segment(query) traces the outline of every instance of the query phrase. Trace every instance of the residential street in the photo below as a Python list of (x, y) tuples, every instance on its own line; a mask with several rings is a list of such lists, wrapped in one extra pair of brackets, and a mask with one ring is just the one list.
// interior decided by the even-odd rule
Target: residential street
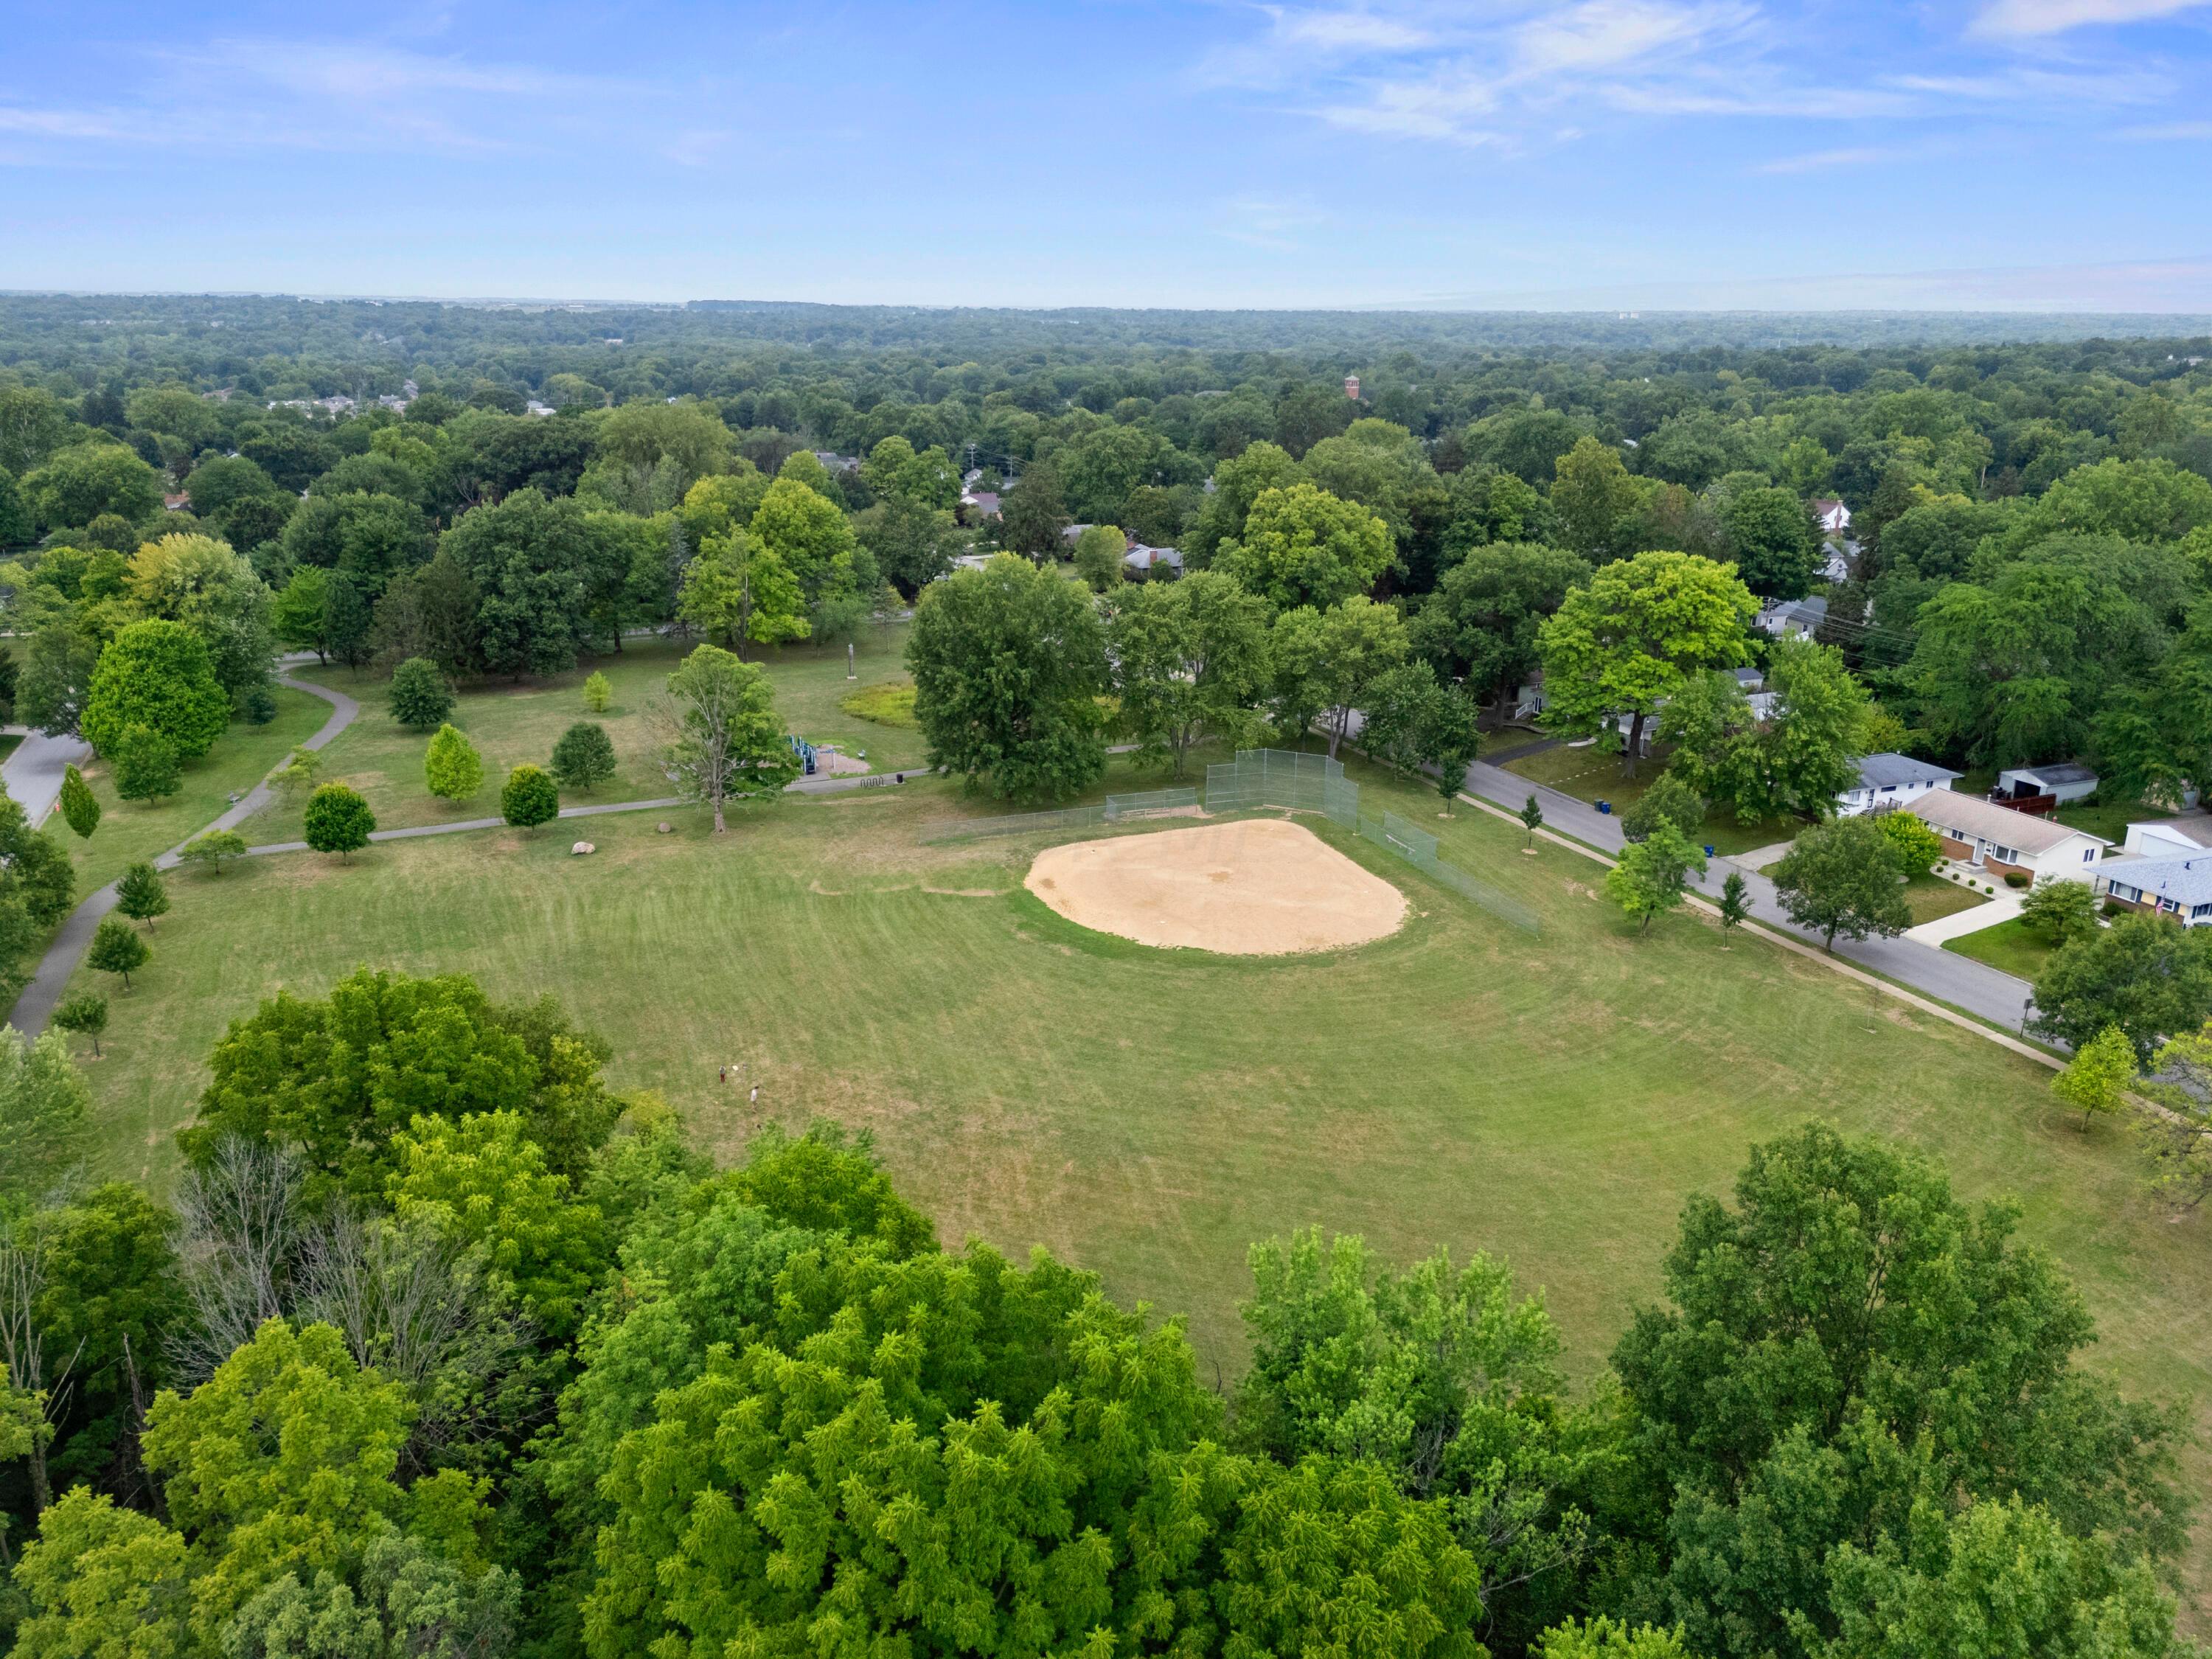
[[(1836, 955), (2017, 1033), (2027, 1018), (2030, 988), (2027, 982), (1963, 957), (1910, 938), (1837, 942)], [(1466, 790), (1474, 797), (1516, 812), (1534, 790), (1549, 826), (1607, 853), (1618, 853), (1625, 844), (1619, 817), (1599, 813), (1594, 806), (1491, 764), (1478, 763), (1469, 769)], [(1700, 890), (1716, 896), (1729, 869), (1741, 869), (1751, 895), (1755, 915), (1761, 922), (1818, 944), (1818, 938), (1788, 922), (1772, 884), (1749, 862), (1716, 858)]]

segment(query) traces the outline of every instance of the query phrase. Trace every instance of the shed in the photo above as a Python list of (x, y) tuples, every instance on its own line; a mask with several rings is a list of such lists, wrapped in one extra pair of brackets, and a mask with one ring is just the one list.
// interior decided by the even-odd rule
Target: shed
[(2002, 801), (2021, 800), (2049, 796), (2058, 805), (2085, 799), (2097, 791), (2099, 775), (2087, 765), (2070, 762), (2035, 767), (2016, 768), (2001, 771), (1991, 799)]

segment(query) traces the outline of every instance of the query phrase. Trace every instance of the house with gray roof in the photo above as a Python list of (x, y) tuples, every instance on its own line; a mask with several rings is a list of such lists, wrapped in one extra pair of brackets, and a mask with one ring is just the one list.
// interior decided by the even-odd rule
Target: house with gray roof
[(1961, 774), (1926, 761), (1891, 751), (1868, 755), (1860, 763), (1858, 785), (1838, 794), (1835, 809), (1841, 817), (1905, 806), (1934, 790), (1948, 791)]
[(2145, 913), (2165, 915), (2185, 926), (2212, 926), (2212, 852), (2191, 858), (2117, 862), (2109, 867), (2103, 882), (2106, 896)]
[(1948, 856), (1957, 862), (2006, 874), (2021, 873), (2033, 879), (2052, 878), (2095, 883), (2108, 842), (2047, 817), (2021, 812), (1977, 795), (1945, 789), (1924, 793), (1908, 809), (1942, 837)]

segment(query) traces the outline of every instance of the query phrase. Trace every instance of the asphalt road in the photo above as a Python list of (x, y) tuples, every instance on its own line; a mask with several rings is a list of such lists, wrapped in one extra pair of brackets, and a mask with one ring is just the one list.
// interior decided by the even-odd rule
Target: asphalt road
[[(2027, 1016), (2031, 988), (2027, 982), (1955, 953), (1902, 938), (1838, 941), (1834, 954), (2016, 1033)], [(1492, 765), (1479, 763), (1469, 769), (1466, 791), (1479, 799), (1517, 812), (1531, 793), (1537, 796), (1547, 825), (1607, 854), (1617, 854), (1626, 843), (1618, 816), (1600, 813), (1590, 805)], [(1717, 857), (1699, 891), (1716, 897), (1729, 870), (1741, 871), (1752, 899), (1753, 915), (1764, 924), (1818, 945), (1819, 937), (1789, 922), (1771, 882), (1747, 865)]]

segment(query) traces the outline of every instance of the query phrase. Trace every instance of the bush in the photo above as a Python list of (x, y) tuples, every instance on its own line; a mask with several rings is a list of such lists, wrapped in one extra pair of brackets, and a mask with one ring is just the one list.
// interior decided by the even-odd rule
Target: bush
[(333, 782), (319, 787), (309, 799), (305, 813), (305, 838), (311, 849), (325, 853), (335, 852), (349, 858), (350, 852), (366, 846), (377, 822), (364, 797), (347, 785)]
[(507, 824), (527, 829), (551, 821), (558, 815), (558, 793), (553, 780), (542, 769), (526, 763), (514, 768), (501, 792), (501, 812)]
[(415, 657), (402, 661), (395, 668), (386, 699), (392, 717), (404, 726), (427, 730), (446, 722), (456, 702), (452, 688), (437, 665), (423, 658)]
[(71, 830), (82, 838), (88, 838), (96, 828), (102, 814), (99, 803), (76, 764), (66, 765), (58, 804), (63, 817)]
[(1896, 811), (1880, 814), (1874, 820), (1897, 849), (1900, 868), (1908, 879), (1924, 874), (1945, 854), (1942, 837), (1921, 818), (1908, 811)]
[(918, 724), (915, 713), (915, 690), (910, 682), (895, 681), (863, 687), (847, 693), (840, 701), (840, 710), (872, 723), (905, 729), (917, 729)]
[(2021, 921), (2044, 935), (2055, 945), (2063, 945), (2075, 939), (2092, 936), (2098, 931), (2096, 897), (2087, 883), (2047, 878), (2035, 884), (2021, 904)]
[(482, 784), (483, 770), (480, 757), (464, 732), (448, 723), (441, 726), (430, 741), (425, 757), (425, 777), (428, 788), (434, 796), (448, 800), (462, 800), (474, 795)]
[(611, 704), (611, 684), (603, 672), (594, 670), (584, 681), (581, 689), (582, 699), (586, 708), (595, 714), (604, 713)]
[(139, 933), (122, 917), (112, 915), (100, 921), (85, 960), (95, 970), (119, 975), (126, 989), (130, 984), (130, 974), (150, 959), (150, 951)]
[(252, 725), (264, 726), (274, 721), (277, 713), (277, 706), (272, 688), (264, 681), (258, 681), (240, 690), (234, 697), (234, 714)]
[(247, 849), (247, 843), (242, 836), (234, 830), (216, 830), (203, 835), (185, 847), (179, 854), (179, 858), (204, 868), (210, 874), (220, 874), (224, 861), (228, 859), (244, 856)]
[(129, 726), (113, 744), (112, 758), (116, 791), (123, 800), (149, 801), (176, 793), (181, 783), (181, 766), (177, 748), (170, 740), (143, 724)]
[(2026, 890), (2033, 884), (2032, 878), (2025, 872), (2006, 872), (2003, 878), (2008, 887), (2016, 890)]
[(595, 722), (575, 722), (562, 736), (552, 752), (550, 771), (562, 788), (588, 791), (614, 776), (617, 763), (614, 748), (605, 729)]

